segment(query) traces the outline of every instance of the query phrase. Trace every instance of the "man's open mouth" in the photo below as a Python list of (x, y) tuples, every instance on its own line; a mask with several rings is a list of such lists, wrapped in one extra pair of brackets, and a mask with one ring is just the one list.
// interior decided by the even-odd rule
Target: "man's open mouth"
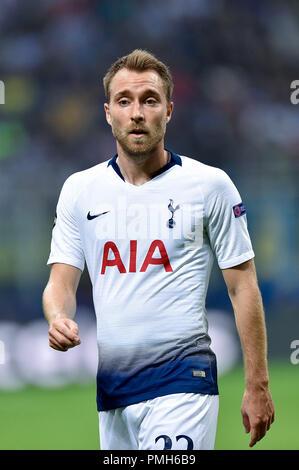
[(130, 130), (130, 134), (137, 135), (143, 135), (147, 133), (147, 132), (141, 129), (135, 129), (131, 131)]

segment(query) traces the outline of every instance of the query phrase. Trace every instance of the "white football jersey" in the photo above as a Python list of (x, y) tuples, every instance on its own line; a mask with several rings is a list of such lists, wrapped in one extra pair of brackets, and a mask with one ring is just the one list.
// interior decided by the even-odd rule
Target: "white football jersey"
[(47, 264), (65, 263), (83, 270), (86, 262), (93, 289), (93, 298), (97, 321), (97, 333), (99, 360), (97, 379), (97, 402), (99, 411), (121, 407), (167, 394), (184, 393), (218, 394), (216, 360), (210, 346), (205, 306), (205, 300), (214, 257), (221, 269), (236, 266), (254, 257), (251, 243), (247, 228), (246, 212), (237, 189), (224, 171), (204, 164), (185, 156), (179, 156), (171, 152), (171, 160), (149, 181), (138, 187), (125, 181), (117, 164), (117, 154), (110, 160), (70, 176), (63, 185), (57, 207), (57, 220), (53, 230), (50, 256)]

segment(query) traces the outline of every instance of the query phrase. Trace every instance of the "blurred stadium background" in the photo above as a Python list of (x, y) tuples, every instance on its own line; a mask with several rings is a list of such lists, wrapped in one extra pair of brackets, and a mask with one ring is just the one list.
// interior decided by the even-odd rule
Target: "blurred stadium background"
[[(299, 337), (299, 210), (299, 107), (290, 102), (290, 83), (299, 79), (299, 6), (294, 1), (238, 0), (42, 0), (0, 0), (0, 79), (5, 85), (5, 104), (0, 106), (0, 396), (0, 449), (98, 449), (98, 426), (95, 399), (95, 375), (97, 359), (95, 321), (91, 302), (89, 277), (84, 273), (78, 292), (78, 320), (82, 341), (81, 346), (65, 354), (48, 349), (47, 328), (41, 309), (41, 295), (50, 273), (46, 264), (50, 244), (52, 224), (59, 192), (66, 176), (110, 158), (115, 152), (115, 143), (104, 117), (102, 77), (114, 60), (136, 48), (146, 48), (170, 66), (175, 82), (174, 100), (175, 111), (166, 136), (167, 147), (178, 153), (187, 155), (225, 170), (237, 185), (247, 209), (249, 227), (256, 256), (256, 265), (265, 307), (268, 335), (271, 388), (276, 408), (276, 422), (264, 440), (255, 449), (299, 449), (299, 353), (291, 349), (291, 343)], [(213, 347), (218, 356), (221, 403), (216, 449), (248, 449), (249, 436), (244, 435), (240, 412), (243, 387), (242, 360), (231, 307), (221, 274), (215, 266), (211, 281), (207, 304)]]

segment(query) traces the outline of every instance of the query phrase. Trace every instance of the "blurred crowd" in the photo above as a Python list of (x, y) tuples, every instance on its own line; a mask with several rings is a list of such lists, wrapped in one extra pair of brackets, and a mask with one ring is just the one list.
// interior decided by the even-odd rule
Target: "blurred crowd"
[[(167, 131), (166, 146), (175, 152), (221, 168), (229, 174), (239, 189), (247, 210), (249, 227), (254, 247), (260, 283), (266, 305), (274, 311), (287, 300), (289, 305), (299, 305), (299, 219), (298, 214), (299, 178), (299, 107), (290, 102), (290, 83), (299, 78), (299, 5), (292, 1), (250, 0), (25, 0), (0, 0), (0, 79), (5, 83), (5, 104), (0, 106), (0, 318), (24, 321), (41, 316), (41, 293), (49, 273), (46, 263), (49, 251), (53, 218), (60, 188), (70, 174), (111, 158), (115, 152), (115, 143), (104, 115), (103, 77), (112, 62), (136, 48), (143, 48), (152, 52), (169, 66), (174, 78), (174, 114)], [(222, 307), (224, 286), (221, 278), (215, 273), (214, 286), (210, 290), (208, 299), (212, 307)], [(89, 298), (90, 288), (86, 276), (80, 290), (82, 302)]]

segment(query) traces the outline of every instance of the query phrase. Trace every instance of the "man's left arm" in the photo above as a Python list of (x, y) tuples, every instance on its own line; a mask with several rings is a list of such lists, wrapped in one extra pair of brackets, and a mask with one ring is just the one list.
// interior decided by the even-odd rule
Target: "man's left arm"
[(253, 259), (232, 268), (222, 269), (223, 276), (227, 286), (234, 312), (236, 324), (239, 335), (242, 348), (245, 371), (245, 390), (243, 398), (241, 412), (246, 433), (251, 433), (250, 447), (254, 446), (266, 434), (274, 420), (274, 407), (269, 388), (269, 378), (267, 360), (267, 339), (263, 305), (256, 274), (254, 260)]

